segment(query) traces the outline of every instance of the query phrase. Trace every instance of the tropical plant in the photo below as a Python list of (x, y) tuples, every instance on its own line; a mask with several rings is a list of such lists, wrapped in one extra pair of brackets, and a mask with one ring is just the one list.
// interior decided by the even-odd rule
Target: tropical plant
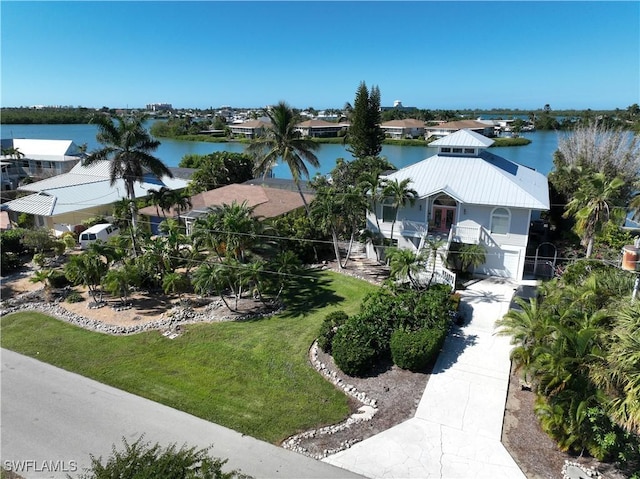
[(86, 286), (95, 303), (102, 303), (102, 290), (100, 287), (103, 278), (106, 274), (108, 270), (108, 260), (93, 250), (88, 251), (78, 255), (71, 256), (65, 266), (64, 271), (67, 278), (74, 284), (80, 284)]
[(136, 267), (130, 264), (126, 264), (118, 268), (109, 270), (104, 277), (102, 281), (103, 288), (110, 294), (114, 296), (119, 296), (123, 306), (127, 306), (127, 302), (133, 286), (137, 285), (139, 281), (139, 273)]
[(178, 294), (179, 298), (182, 298), (182, 294), (189, 290), (190, 285), (190, 281), (188, 276), (184, 274), (173, 271), (165, 274), (162, 279), (162, 283), (163, 291), (167, 294)]
[(589, 258), (593, 250), (595, 237), (606, 223), (613, 218), (622, 218), (625, 211), (614, 203), (619, 199), (620, 189), (626, 184), (620, 176), (609, 181), (604, 173), (587, 173), (581, 179), (578, 188), (573, 197), (566, 207), (564, 217), (574, 216), (576, 222), (575, 227), (576, 233), (581, 236), (586, 249), (585, 257)]
[(306, 210), (309, 211), (307, 201), (302, 191), (300, 181), (304, 177), (309, 178), (309, 173), (306, 162), (315, 168), (319, 168), (319, 162), (314, 152), (320, 145), (309, 139), (302, 138), (300, 133), (296, 128), (296, 118), (292, 109), (287, 103), (282, 101), (266, 112), (272, 124), (266, 129), (265, 135), (254, 140), (247, 148), (247, 153), (255, 158), (255, 174), (266, 176), (272, 170), (279, 158), (288, 166)]
[(417, 254), (409, 249), (401, 248), (388, 248), (386, 251), (386, 257), (390, 270), (389, 281), (403, 281), (408, 280), (414, 288), (419, 289), (419, 285), (416, 276), (425, 271), (427, 258), (424, 252)]
[(111, 456), (103, 463), (102, 457), (91, 456), (91, 466), (81, 475), (81, 479), (96, 479), (127, 478), (136, 479), (155, 478), (212, 479), (251, 479), (237, 471), (224, 472), (222, 468), (228, 461), (208, 456), (210, 448), (200, 449), (184, 446), (178, 448), (175, 443), (163, 448), (159, 443), (153, 444), (143, 441), (143, 435), (134, 442), (130, 444), (123, 438), (124, 447), (120, 451), (113, 445)]
[(418, 194), (415, 189), (408, 187), (412, 182), (412, 180), (408, 178), (401, 180), (396, 179), (390, 180), (385, 180), (383, 188), (383, 195), (386, 201), (390, 201), (390, 205), (394, 212), (390, 235), (390, 240), (393, 241), (394, 229), (398, 214), (399, 208), (409, 204), (413, 206), (418, 197)]
[(103, 147), (91, 153), (83, 160), (83, 164), (89, 165), (97, 161), (105, 160), (110, 161), (110, 181), (112, 186), (121, 178), (124, 182), (127, 197), (130, 201), (129, 205), (133, 230), (137, 230), (137, 209), (134, 201), (136, 197), (135, 188), (135, 182), (142, 182), (146, 173), (150, 172), (159, 178), (166, 176), (170, 178), (174, 175), (163, 162), (151, 154), (161, 143), (153, 139), (143, 126), (140, 118), (125, 118), (118, 116), (111, 117), (101, 114), (93, 117), (92, 122), (98, 126), (98, 132), (96, 138)]

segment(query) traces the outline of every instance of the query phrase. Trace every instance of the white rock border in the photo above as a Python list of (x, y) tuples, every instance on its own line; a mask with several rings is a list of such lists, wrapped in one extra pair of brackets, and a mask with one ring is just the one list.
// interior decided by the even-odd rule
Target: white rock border
[(340, 378), (335, 371), (331, 371), (327, 366), (318, 359), (318, 346), (316, 340), (309, 349), (309, 358), (314, 368), (335, 386), (344, 391), (344, 393), (354, 398), (363, 404), (359, 409), (344, 421), (340, 423), (306, 431), (292, 436), (284, 440), (281, 445), (283, 448), (297, 452), (313, 458), (319, 460), (348, 448), (361, 440), (356, 438), (343, 441), (338, 447), (331, 449), (325, 449), (322, 453), (314, 454), (309, 451), (301, 445), (301, 440), (320, 436), (333, 434), (349, 428), (354, 424), (371, 420), (378, 411), (377, 400), (370, 398), (363, 392), (358, 391), (353, 385), (347, 383)]

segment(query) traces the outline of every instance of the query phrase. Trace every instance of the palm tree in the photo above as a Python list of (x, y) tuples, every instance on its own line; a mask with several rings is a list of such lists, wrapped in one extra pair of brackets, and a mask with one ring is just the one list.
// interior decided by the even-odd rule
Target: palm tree
[(160, 211), (162, 211), (162, 216), (166, 218), (166, 212), (170, 210), (171, 206), (173, 206), (174, 198), (175, 196), (173, 190), (172, 190), (165, 186), (162, 186), (159, 190), (153, 189), (149, 189), (149, 197), (151, 204), (156, 207), (156, 211), (158, 218), (160, 215)]
[(394, 227), (397, 220), (397, 215), (400, 207), (404, 207), (407, 203), (413, 206), (419, 194), (414, 189), (409, 187), (412, 180), (408, 178), (400, 181), (397, 179), (384, 181), (383, 190), (383, 197), (391, 201), (391, 205), (394, 211), (394, 216), (391, 229), (390, 240), (393, 241)]
[(369, 201), (370, 209), (374, 214), (377, 230), (377, 232), (380, 232), (380, 227), (378, 215), (378, 203), (383, 199), (382, 188), (382, 183), (380, 177), (380, 171), (372, 171), (363, 173), (360, 177), (358, 186), (367, 197)]
[(576, 221), (575, 230), (581, 236), (586, 247), (585, 257), (590, 257), (592, 252), (596, 234), (601, 230), (603, 225), (615, 216), (622, 209), (615, 207), (615, 202), (619, 197), (620, 190), (625, 186), (624, 180), (618, 176), (609, 182), (604, 172), (591, 173), (587, 172), (581, 179), (578, 189), (565, 210), (564, 217), (569, 217), (573, 215)]
[(84, 165), (89, 165), (97, 161), (106, 160), (110, 161), (110, 180), (112, 187), (118, 179), (124, 180), (127, 197), (130, 201), (131, 216), (133, 230), (137, 230), (137, 213), (135, 203), (135, 182), (142, 182), (146, 173), (150, 171), (160, 179), (164, 176), (173, 177), (172, 173), (162, 161), (151, 154), (160, 145), (159, 141), (153, 139), (144, 127), (140, 118), (125, 119), (119, 116), (110, 117), (103, 115), (97, 115), (92, 120), (98, 127), (97, 139), (104, 147), (89, 154), (83, 161)]
[[(108, 256), (100, 254), (93, 249), (91, 249), (86, 252), (79, 255), (74, 255), (70, 257), (64, 269), (66, 278), (75, 284), (81, 284), (87, 287), (90, 294), (96, 304), (102, 303), (102, 291), (100, 287), (103, 278), (109, 269)], [(100, 242), (96, 242), (91, 245), (94, 246)]]
[(301, 138), (300, 132), (296, 130), (296, 120), (293, 110), (286, 102), (282, 101), (266, 113), (271, 121), (271, 125), (266, 131), (265, 136), (255, 140), (249, 145), (247, 152), (253, 156), (256, 162), (255, 169), (256, 173), (266, 176), (272, 169), (279, 158), (288, 165), (297, 188), (308, 214), (309, 212), (308, 205), (301, 188), (300, 183), (301, 177), (309, 178), (309, 173), (306, 162), (315, 168), (319, 168), (319, 161), (313, 151), (318, 149), (320, 145), (309, 139)]
[(426, 260), (425, 255), (421, 253), (417, 255), (409, 249), (399, 248), (390, 248), (387, 252), (387, 258), (390, 269), (390, 279), (391, 281), (408, 279), (414, 288), (420, 287), (415, 276), (424, 271)]

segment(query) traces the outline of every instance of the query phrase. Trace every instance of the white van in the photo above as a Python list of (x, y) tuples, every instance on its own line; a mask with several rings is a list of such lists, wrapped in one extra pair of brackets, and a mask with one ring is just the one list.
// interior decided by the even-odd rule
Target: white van
[(87, 229), (80, 233), (79, 241), (81, 249), (87, 249), (89, 245), (100, 239), (105, 242), (111, 237), (119, 234), (119, 229), (116, 225), (110, 224), (101, 224), (95, 225)]

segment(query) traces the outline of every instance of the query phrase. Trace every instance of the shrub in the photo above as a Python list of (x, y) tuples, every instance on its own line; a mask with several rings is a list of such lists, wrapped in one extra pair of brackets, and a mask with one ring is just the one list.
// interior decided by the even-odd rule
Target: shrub
[(446, 335), (446, 329), (438, 328), (431, 329), (423, 329), (416, 331), (411, 331), (403, 329), (398, 329), (392, 334), (390, 344), (391, 353), (394, 364), (403, 369), (407, 369), (413, 371), (421, 371), (425, 369), (429, 363), (433, 361), (437, 356), (444, 340)]
[(320, 328), (318, 339), (318, 345), (325, 353), (331, 354), (332, 350), (332, 342), (338, 328), (348, 320), (348, 316), (344, 311), (340, 310), (329, 313), (325, 318)]
[(7, 230), (0, 233), (0, 251), (9, 253), (14, 253), (19, 255), (25, 253), (26, 249), (22, 243), (22, 238), (24, 233), (23, 229), (18, 228), (18, 229)]
[(49, 278), (49, 283), (52, 288), (57, 289), (63, 288), (70, 285), (69, 281), (66, 277), (63, 271), (57, 270), (53, 270)]
[(222, 469), (228, 460), (209, 456), (209, 449), (199, 449), (184, 445), (179, 448), (175, 443), (165, 447), (157, 443), (153, 445), (143, 441), (142, 436), (131, 445), (123, 438), (124, 448), (117, 450), (114, 444), (112, 448), (112, 455), (103, 463), (102, 458), (91, 455), (91, 467), (79, 477), (83, 479), (131, 478), (162, 478), (219, 479), (251, 478), (235, 470), (226, 473)]
[(0, 254), (0, 275), (4, 276), (18, 269), (22, 264), (22, 262), (17, 254), (12, 252), (6, 252), (3, 250)]
[(372, 331), (367, 322), (358, 317), (354, 316), (338, 329), (333, 339), (332, 344), (333, 357), (338, 367), (346, 374), (353, 376), (361, 376), (367, 373), (371, 368), (378, 355), (375, 340), (375, 336)]
[(76, 303), (84, 301), (83, 297), (79, 292), (75, 291), (71, 291), (67, 296), (66, 298), (66, 302), (71, 303)]
[(35, 253), (33, 257), (33, 263), (42, 268), (45, 264), (47, 256), (43, 253)]

